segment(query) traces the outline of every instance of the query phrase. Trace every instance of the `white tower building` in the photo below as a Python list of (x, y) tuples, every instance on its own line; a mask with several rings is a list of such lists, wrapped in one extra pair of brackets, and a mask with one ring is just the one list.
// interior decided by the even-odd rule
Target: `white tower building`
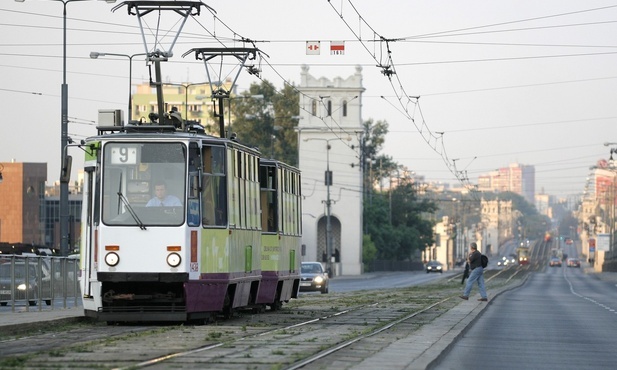
[[(338, 76), (332, 80), (325, 78), (316, 78), (310, 75), (308, 66), (302, 66), (300, 93), (300, 118), (298, 130), (299, 167), (302, 172), (303, 212), (303, 235), (302, 242), (305, 246), (305, 254), (303, 260), (325, 262), (335, 276), (342, 275), (358, 275), (362, 273), (362, 172), (360, 164), (361, 156), (360, 144), (363, 136), (361, 111), (362, 105), (362, 68), (358, 66), (354, 74), (345, 79)], [(331, 258), (326, 260), (329, 250)]]

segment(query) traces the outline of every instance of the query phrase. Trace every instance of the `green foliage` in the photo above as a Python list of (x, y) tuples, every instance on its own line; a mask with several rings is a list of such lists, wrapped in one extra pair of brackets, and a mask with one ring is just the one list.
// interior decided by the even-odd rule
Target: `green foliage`
[(371, 263), (375, 258), (377, 254), (377, 249), (374, 242), (371, 239), (371, 235), (363, 234), (362, 255), (362, 260), (365, 266)]
[(433, 202), (425, 199), (419, 200), (411, 182), (401, 181), (398, 187), (386, 192), (379, 192), (372, 194), (372, 200), (365, 200), (364, 215), (366, 225), (365, 233), (369, 235), (377, 248), (377, 258), (389, 260), (408, 260), (418, 251), (433, 243), (433, 222), (423, 218), (422, 213), (434, 213), (437, 207)]
[(363, 147), (363, 156), (365, 159), (365, 187), (370, 189), (374, 187), (378, 184), (380, 179), (387, 178), (396, 173), (399, 166), (390, 156), (378, 154), (385, 142), (385, 136), (388, 132), (388, 123), (385, 121), (380, 121), (374, 122), (371, 118), (363, 123), (364, 136)]
[(299, 102), (298, 92), (291, 86), (287, 85), (278, 92), (268, 81), (264, 81), (260, 84), (252, 84), (248, 91), (230, 100), (232, 120), (231, 125), (231, 130), (236, 133), (239, 142), (250, 146), (259, 148), (264, 156), (274, 158), (294, 166), (298, 164), (297, 143), (297, 134), (295, 130), (298, 124)]

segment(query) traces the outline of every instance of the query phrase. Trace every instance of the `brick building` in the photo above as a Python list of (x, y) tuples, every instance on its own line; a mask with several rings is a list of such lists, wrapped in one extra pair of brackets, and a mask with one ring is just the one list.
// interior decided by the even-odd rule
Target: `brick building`
[(0, 242), (14, 243), (19, 242), (37, 244), (43, 244), (44, 240), (45, 229), (41, 217), (43, 213), (45, 194), (45, 182), (47, 178), (47, 163), (27, 163), (1, 162), (0, 169), (2, 176), (2, 181), (0, 185)]
[[(0, 170), (2, 181), (0, 181), (0, 243), (8, 243), (12, 245), (22, 244), (53, 249), (57, 251), (60, 247), (59, 206), (59, 183), (46, 187), (47, 171), (47, 163), (30, 163), (0, 162)], [(80, 192), (81, 178), (74, 186), (70, 186), (68, 217), (69, 228), (67, 237), (72, 250), (77, 249), (79, 244), (82, 199)]]

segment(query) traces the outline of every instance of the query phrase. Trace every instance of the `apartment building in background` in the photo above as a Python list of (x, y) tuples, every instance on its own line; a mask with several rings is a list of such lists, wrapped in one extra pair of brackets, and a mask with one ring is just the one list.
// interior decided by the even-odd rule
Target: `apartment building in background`
[(478, 177), (478, 191), (511, 192), (521, 195), (531, 204), (535, 204), (535, 167), (531, 165), (525, 165), (516, 163), (512, 163), (507, 167), (500, 168), (487, 174), (483, 174)]

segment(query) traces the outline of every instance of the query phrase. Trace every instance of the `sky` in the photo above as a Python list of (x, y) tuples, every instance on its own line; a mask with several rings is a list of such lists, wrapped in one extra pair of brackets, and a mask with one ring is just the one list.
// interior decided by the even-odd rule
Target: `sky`
[[(173, 57), (162, 65), (163, 81), (185, 83), (208, 81), (203, 61), (181, 55), (194, 48), (254, 46), (238, 40), (251, 39), (262, 53), (260, 77), (281, 89), (285, 83), (300, 84), (301, 65), (308, 65), (310, 74), (318, 78), (350, 77), (361, 65), (364, 85), (362, 118), (387, 121), (390, 129), (382, 152), (428, 180), (456, 185), (461, 178), (474, 185), (478, 176), (515, 162), (536, 167), (536, 191), (560, 197), (582, 193), (590, 170), (599, 159), (608, 159), (611, 146), (603, 144), (617, 142), (615, 91), (617, 79), (617, 1), (525, 0), (478, 1), (434, 0), (352, 0), (305, 0), (283, 1), (214, 0), (204, 2), (217, 13), (201, 8), (201, 15), (189, 18), (173, 49)], [(0, 126), (0, 162), (48, 162), (48, 185), (59, 179), (63, 25), (63, 3), (51, 0), (0, 1), (0, 99), (3, 114)], [(114, 4), (93, 0), (67, 3), (67, 81), (69, 88), (69, 135), (76, 141), (95, 134), (98, 109), (127, 109), (129, 56), (146, 51), (136, 16), (128, 15), (126, 5), (113, 12)], [(142, 19), (147, 27), (166, 29), (177, 25), (178, 17), (172, 12), (153, 13)], [(132, 67), (132, 85), (148, 81), (149, 73), (144, 61), (134, 56)], [(242, 70), (236, 88), (239, 93), (260, 80)], [(321, 41), (320, 55), (306, 55), (306, 41)], [(344, 55), (329, 54), (330, 41), (345, 41)], [(91, 51), (128, 55), (124, 57), (89, 58)], [(176, 34), (160, 32), (164, 50)], [(73, 174), (77, 171), (82, 156), (74, 152)], [(150, 48), (152, 33), (147, 33)]]

